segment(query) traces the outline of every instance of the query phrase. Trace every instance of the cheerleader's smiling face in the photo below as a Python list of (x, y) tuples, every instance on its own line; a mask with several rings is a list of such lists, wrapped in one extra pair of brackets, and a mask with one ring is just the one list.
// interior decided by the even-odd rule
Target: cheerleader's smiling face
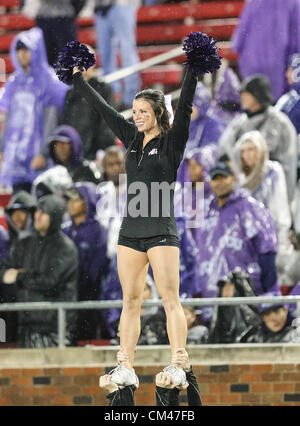
[(158, 126), (156, 117), (153, 109), (151, 105), (147, 100), (141, 98), (133, 101), (133, 118), (134, 122), (137, 127), (139, 132), (149, 133), (158, 131)]

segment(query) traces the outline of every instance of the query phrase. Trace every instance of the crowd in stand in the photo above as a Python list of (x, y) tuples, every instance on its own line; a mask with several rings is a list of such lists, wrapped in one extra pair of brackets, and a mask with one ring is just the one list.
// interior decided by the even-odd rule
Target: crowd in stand
[[(12, 197), (5, 211), (8, 231), (0, 226), (0, 302), (74, 301), (123, 299), (117, 268), (117, 239), (126, 200), (125, 150), (101, 117), (75, 91), (58, 80), (49, 62), (43, 30), (36, 27), (15, 36), (10, 53), (15, 69), (0, 93), (0, 111), (4, 118), (1, 136), (1, 186), (12, 190)], [(180, 248), (180, 294), (182, 298), (203, 297), (229, 297), (295, 295), (300, 294), (300, 190), (299, 185), (300, 167), (298, 151), (300, 124), (300, 40), (285, 63), (287, 92), (271, 85), (266, 73), (247, 76), (242, 81), (230, 67), (219, 73), (212, 97), (203, 83), (198, 83), (194, 100), (190, 133), (183, 160), (178, 170), (174, 202)], [(222, 306), (184, 309), (188, 326), (188, 344), (250, 342), (300, 342), (300, 333), (296, 305), (274, 304)], [(7, 338), (21, 347), (50, 347), (58, 344), (56, 311), (25, 311), (18, 314), (6, 312)], [(112, 344), (118, 344), (118, 328), (121, 309), (68, 311), (66, 345), (96, 339), (109, 339)], [(148, 307), (142, 310), (140, 344), (168, 344), (164, 311), (158, 307)], [(94, 66), (82, 75), (111, 105), (119, 101), (119, 89), (102, 82), (97, 76)], [(158, 299), (151, 267), (145, 281), (144, 300)], [(108, 4), (106, 9), (96, 9), (103, 20), (110, 9)], [(132, 87), (121, 102), (128, 105)]]

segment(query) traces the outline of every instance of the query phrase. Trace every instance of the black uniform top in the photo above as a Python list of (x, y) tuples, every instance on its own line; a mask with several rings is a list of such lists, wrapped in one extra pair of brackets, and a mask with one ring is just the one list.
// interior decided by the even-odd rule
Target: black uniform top
[[(150, 140), (143, 149), (144, 133), (138, 132), (137, 127), (108, 105), (105, 101), (83, 78), (80, 72), (73, 75), (73, 85), (103, 117), (113, 132), (124, 144), (127, 149), (130, 145), (130, 151), (126, 160), (127, 184), (127, 203), (120, 231), (120, 235), (131, 238), (146, 238), (161, 235), (165, 236), (170, 235), (177, 236), (176, 222), (174, 216), (174, 206), (173, 202), (174, 192), (174, 186), (168, 198), (165, 194), (160, 199), (159, 206), (155, 201), (154, 193), (157, 192), (158, 185), (165, 181), (165, 186), (176, 182), (177, 170), (182, 159), (189, 133), (190, 118), (192, 110), (192, 104), (197, 82), (197, 76), (191, 71), (186, 71), (173, 125), (167, 132)], [(136, 210), (141, 212), (135, 217)], [(148, 197), (143, 197), (146, 191)], [(153, 191), (151, 195), (151, 186)]]
[[(180, 390), (176, 388), (170, 389), (163, 388), (156, 386), (156, 406), (180, 406), (179, 397)], [(192, 366), (190, 370), (186, 372), (186, 379), (189, 385), (186, 390), (187, 394), (187, 398), (188, 406), (202, 406), (201, 396), (198, 385), (197, 380), (193, 371)]]

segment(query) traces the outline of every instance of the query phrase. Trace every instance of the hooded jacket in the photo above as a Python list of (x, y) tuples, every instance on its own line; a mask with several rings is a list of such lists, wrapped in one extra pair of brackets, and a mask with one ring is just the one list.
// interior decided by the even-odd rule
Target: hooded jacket
[[(103, 119), (97, 113), (76, 90), (72, 86), (67, 93), (63, 111), (59, 119), (59, 123), (71, 126), (75, 128), (79, 134), (83, 143), (84, 156), (89, 160), (95, 160), (96, 152), (100, 149), (105, 149), (109, 146), (115, 144), (115, 137)], [(100, 81), (97, 77), (93, 77), (89, 80), (89, 84), (105, 99), (108, 104), (113, 105), (113, 95), (112, 90), (108, 84)]]
[(277, 332), (273, 332), (263, 323), (258, 326), (249, 327), (239, 338), (238, 343), (300, 343), (300, 327), (298, 323), (293, 321), (295, 320), (289, 312), (288, 314), (287, 320), (284, 326), (281, 330)]
[[(277, 229), (279, 245), (278, 250), (279, 253), (286, 254), (291, 250), (291, 244), (289, 238), (289, 231), (291, 227), (291, 215), (289, 207), (286, 182), (284, 172), (281, 164), (276, 161), (270, 161), (266, 144), (264, 139), (259, 132), (254, 131), (243, 135), (234, 147), (234, 165), (239, 176), (240, 185), (249, 189), (253, 197), (258, 201), (262, 202), (269, 212), (274, 220)], [(242, 169), (241, 152), (243, 145), (250, 139), (258, 150), (258, 155), (259, 159), (256, 166), (249, 176), (245, 175)]]
[[(10, 53), (15, 70), (8, 80), (0, 94), (0, 110), (4, 112), (6, 116), (2, 139), (2, 146), (1, 150), (4, 154), (4, 161), (1, 169), (0, 182), (7, 187), (20, 183), (27, 182), (32, 183), (39, 173), (30, 168), (31, 160), (42, 151), (42, 145), (55, 125), (56, 115), (54, 119), (50, 117), (63, 107), (63, 103), (68, 86), (59, 81), (53, 70), (48, 64), (42, 30), (34, 28), (30, 30), (19, 33), (14, 39), (11, 46)], [(17, 57), (16, 44), (21, 40), (30, 51), (31, 55), (30, 71), (26, 73), (21, 66)]]
[(62, 230), (75, 244), (78, 250), (79, 260), (78, 300), (97, 300), (98, 298), (101, 282), (106, 272), (107, 264), (106, 251), (107, 239), (107, 235), (106, 231), (95, 218), (97, 197), (96, 194), (96, 185), (89, 182), (77, 183), (74, 186), (84, 200), (86, 207), (86, 220), (77, 226), (75, 224), (73, 220), (67, 222), (63, 225)]
[(223, 122), (227, 126), (233, 119), (241, 114), (240, 97), (240, 88), (241, 84), (239, 78), (231, 68), (227, 68), (220, 77), (216, 84), (215, 89), (214, 99), (212, 103), (211, 110), (212, 114)]
[(250, 117), (245, 112), (233, 120), (228, 126), (222, 135), (219, 142), (220, 155), (227, 154), (233, 161), (233, 149), (236, 143), (241, 136), (246, 133), (258, 129), (266, 141), (269, 152), (270, 159), (278, 161), (283, 167), (286, 179), (289, 203), (293, 198), (296, 186), (298, 153), (297, 142), (297, 136), (295, 128), (287, 116), (270, 105), (263, 111)]
[[(197, 86), (193, 101), (193, 105), (197, 110), (198, 114), (197, 118), (191, 120), (189, 132), (189, 138), (184, 153), (183, 160), (187, 158), (190, 152), (197, 148), (202, 148), (208, 145), (213, 145), (217, 146), (220, 138), (226, 126), (221, 120), (210, 113), (211, 99), (208, 91), (202, 83), (198, 83)], [(182, 161), (177, 172), (177, 181), (183, 184), (187, 176), (186, 163)]]
[[(189, 194), (189, 185), (184, 184), (191, 181), (188, 166), (190, 159), (194, 159), (198, 164), (202, 166), (203, 188), (203, 192), (205, 207), (206, 207), (208, 200), (212, 197), (212, 192), (209, 183), (210, 182), (209, 173), (210, 169), (213, 168), (216, 163), (218, 156), (218, 149), (216, 145), (206, 145), (206, 146), (193, 149), (186, 156), (182, 163), (181, 180), (178, 180), (178, 188), (177, 193), (180, 188), (181, 194), (181, 198), (178, 198), (175, 193), (176, 199), (176, 203), (182, 203), (184, 200), (185, 206), (184, 205), (185, 210), (184, 213), (188, 215), (185, 217), (192, 218), (188, 211), (195, 205), (194, 203), (196, 190), (193, 187), (191, 192)], [(175, 207), (175, 213), (176, 215), (176, 207), (178, 209), (178, 205)]]
[[(74, 183), (75, 182), (86, 181), (95, 183), (99, 183), (100, 177), (98, 179), (97, 173), (94, 172), (91, 167), (92, 166), (90, 162), (86, 160), (84, 160), (83, 153), (82, 141), (79, 134), (76, 129), (68, 125), (61, 125), (56, 128), (52, 134), (48, 139), (48, 152), (50, 157), (54, 164), (58, 165), (62, 165), (66, 167)], [(61, 137), (65, 137), (69, 138), (72, 144), (72, 155), (67, 165), (59, 162), (55, 155), (54, 148), (55, 141)]]
[[(251, 325), (241, 334), (237, 340), (238, 343), (275, 343), (282, 342), (289, 343), (287, 342), (300, 343), (300, 325), (299, 320), (297, 317), (297, 304), (285, 304), (273, 302), (272, 304), (266, 303), (258, 305), (258, 310), (261, 314), (265, 311), (271, 308), (284, 307), (288, 308), (287, 318), (283, 328), (277, 332), (271, 331), (266, 325), (262, 317), (260, 323)], [(300, 294), (300, 287), (298, 283), (288, 295), (291, 296), (295, 296)], [(281, 296), (281, 292), (270, 292), (264, 295), (267, 296)]]
[[(0, 262), (0, 282), (2, 282), (5, 271), (11, 268), (25, 270), (18, 274), (16, 282), (17, 301), (21, 302), (54, 301), (77, 301), (77, 281), (78, 259), (77, 250), (73, 242), (61, 232), (60, 228), (65, 207), (63, 200), (54, 195), (48, 195), (39, 199), (37, 208), (50, 215), (50, 225), (46, 236), (41, 236), (36, 230), (31, 236), (17, 241), (15, 246), (8, 256)], [(28, 347), (35, 345), (31, 340), (30, 333), (42, 335), (57, 334), (57, 316), (55, 311), (46, 311), (23, 311), (19, 313), (19, 323), (18, 332), (20, 345)], [(71, 339), (75, 313), (71, 312), (67, 316), (68, 320), (67, 333)]]
[[(277, 253), (277, 235), (273, 219), (263, 205), (250, 196), (249, 191), (238, 188), (231, 193), (227, 201), (222, 207), (218, 206), (216, 198), (212, 199), (206, 216), (197, 236), (197, 246), (199, 250), (199, 256), (196, 266), (199, 289), (203, 297), (217, 297), (218, 291), (217, 282), (237, 267), (249, 274), (254, 284), (254, 290), (258, 295), (267, 291), (266, 284), (277, 286), (276, 273), (274, 278), (275, 265), (265, 267), (260, 257), (266, 253)], [(212, 309), (204, 306), (202, 316), (204, 322), (211, 320)]]
[(289, 56), (300, 51), (300, 31), (299, 27), (300, 13), (300, 4), (298, 0), (272, 0), (272, 6), (269, 0), (252, 0), (246, 3), (240, 18), (238, 26), (232, 38), (232, 43), (233, 49), (239, 56), (239, 69), (243, 78), (259, 73), (266, 75), (269, 78), (275, 100), (276, 100), (286, 91), (287, 87), (285, 74)]
[[(10, 245), (11, 247), (15, 244), (17, 240), (24, 238), (32, 234), (33, 226), (33, 216), (36, 209), (36, 202), (35, 198), (25, 191), (20, 191), (13, 195), (10, 201), (5, 210), (6, 219), (8, 226), (10, 238)], [(11, 215), (15, 209), (20, 209), (24, 210), (28, 212), (28, 216), (26, 226), (24, 230), (19, 230), (14, 224), (11, 218)]]

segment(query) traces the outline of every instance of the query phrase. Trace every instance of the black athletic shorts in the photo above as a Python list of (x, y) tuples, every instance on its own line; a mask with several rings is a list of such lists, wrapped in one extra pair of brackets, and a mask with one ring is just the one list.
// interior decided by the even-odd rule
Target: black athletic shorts
[(143, 252), (147, 252), (151, 248), (158, 246), (174, 246), (180, 248), (179, 240), (177, 236), (163, 235), (145, 238), (131, 238), (120, 235), (119, 234), (118, 245), (122, 245), (133, 249), (139, 251)]

